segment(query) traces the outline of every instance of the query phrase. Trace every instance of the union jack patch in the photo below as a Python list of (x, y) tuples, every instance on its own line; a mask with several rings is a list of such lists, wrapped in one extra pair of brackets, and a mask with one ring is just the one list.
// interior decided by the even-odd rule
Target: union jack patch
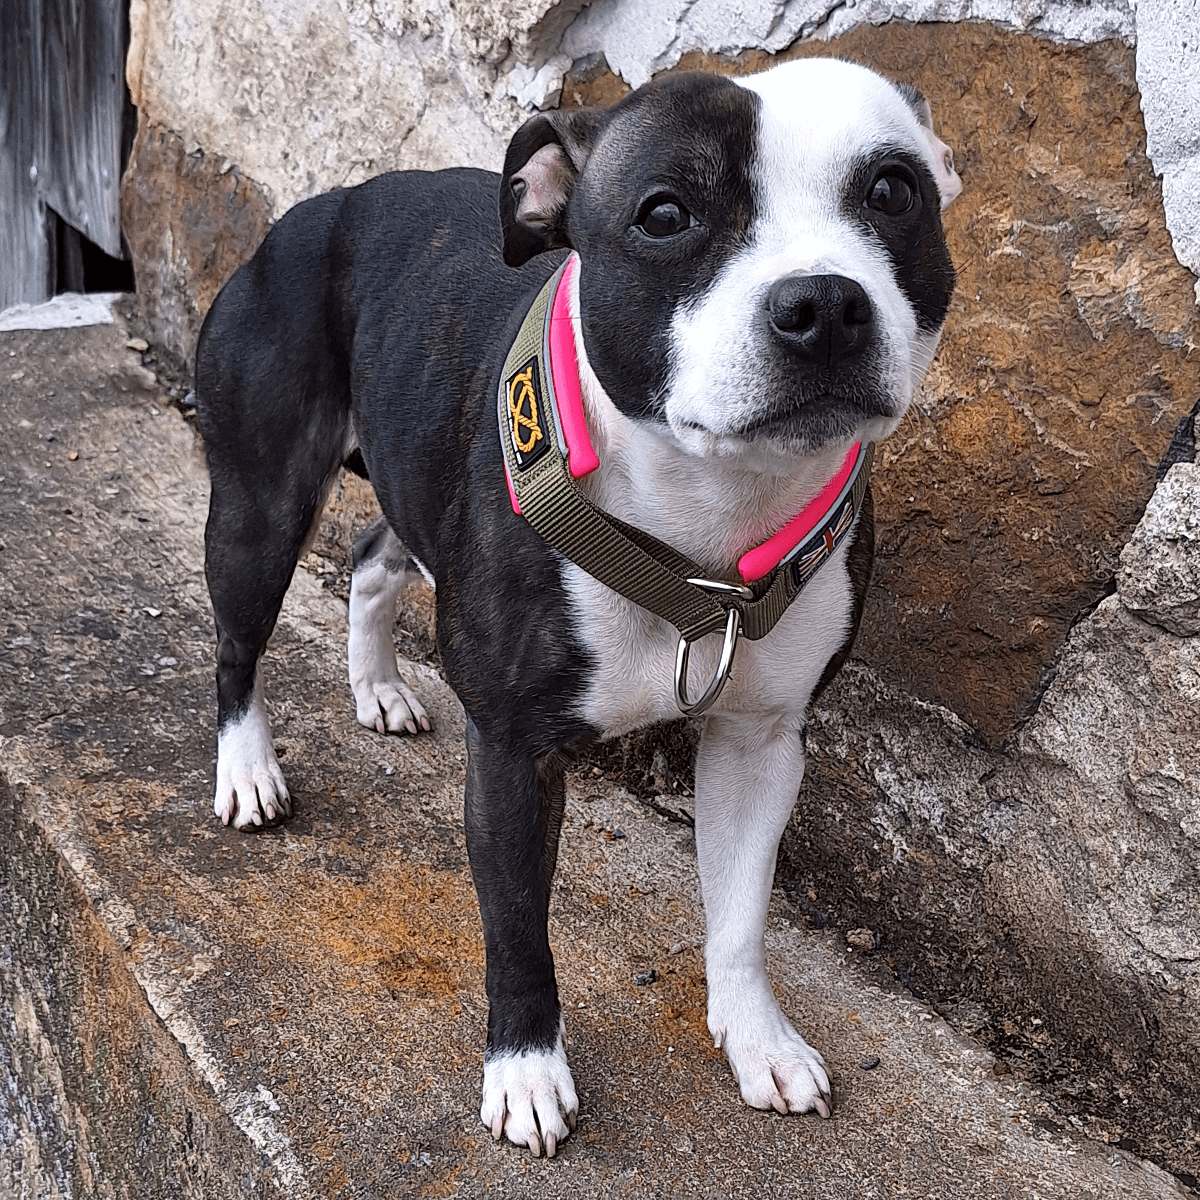
[(849, 531), (855, 519), (855, 509), (851, 498), (847, 498), (836, 514), (832, 514), (823, 526), (809, 535), (807, 541), (812, 548), (800, 553), (792, 563), (793, 584), (798, 587), (819, 569), (824, 562), (834, 551)]

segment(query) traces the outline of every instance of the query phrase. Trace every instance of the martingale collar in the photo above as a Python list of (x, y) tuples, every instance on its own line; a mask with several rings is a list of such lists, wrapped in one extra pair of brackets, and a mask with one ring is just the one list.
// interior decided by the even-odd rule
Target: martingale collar
[[(586, 497), (575, 482), (600, 467), (585, 420), (568, 293), (579, 258), (572, 253), (537, 295), (505, 360), (497, 399), (499, 432), (511, 505), (547, 543), (613, 590), (668, 621), (679, 631), (675, 677), (675, 699), (684, 714), (696, 715), (714, 704), (726, 681), (739, 635), (755, 640), (765, 637), (850, 532), (866, 495), (874, 447), (857, 442), (821, 493), (779, 531), (738, 559), (739, 582), (705, 579), (699, 565), (659, 539), (602, 511)], [(687, 667), (690, 645), (700, 637), (723, 629), (725, 638), (718, 671), (698, 701), (687, 700)]]

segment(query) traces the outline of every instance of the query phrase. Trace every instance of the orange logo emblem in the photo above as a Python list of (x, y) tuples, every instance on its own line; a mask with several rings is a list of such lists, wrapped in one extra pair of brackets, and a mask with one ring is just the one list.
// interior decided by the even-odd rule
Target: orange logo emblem
[(531, 362), (509, 381), (508, 398), (512, 437), (515, 448), (522, 455), (528, 455), (544, 436), (539, 423), (537, 400), (532, 378), (535, 365)]

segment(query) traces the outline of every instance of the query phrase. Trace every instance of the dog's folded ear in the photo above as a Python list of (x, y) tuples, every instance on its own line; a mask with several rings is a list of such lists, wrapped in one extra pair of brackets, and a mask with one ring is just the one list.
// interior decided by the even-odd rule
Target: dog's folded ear
[(939, 188), (942, 211), (962, 192), (962, 180), (955, 170), (953, 152), (934, 132), (931, 108), (927, 99), (918, 89), (908, 84), (895, 84), (917, 117), (933, 155), (935, 166), (935, 177)]
[(507, 266), (518, 267), (540, 252), (570, 246), (565, 229), (565, 215), (572, 190), (590, 155), (596, 139), (607, 118), (607, 110), (598, 107), (569, 110), (556, 110), (534, 116), (520, 127), (512, 139), (505, 157), (499, 201), (503, 257)]

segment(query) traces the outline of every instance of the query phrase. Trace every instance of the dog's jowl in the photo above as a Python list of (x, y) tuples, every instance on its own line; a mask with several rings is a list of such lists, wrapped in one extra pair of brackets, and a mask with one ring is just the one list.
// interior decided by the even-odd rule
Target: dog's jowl
[(803, 777), (805, 710), (844, 660), (858, 624), (871, 563), (870, 446), (896, 429), (937, 346), (954, 282), (939, 215), (961, 186), (920, 94), (842, 61), (809, 59), (739, 80), (699, 73), (664, 76), (610, 107), (535, 115), (514, 135), (500, 176), (477, 170), (395, 173), (302, 203), (286, 215), (220, 294), (203, 327), (196, 364), (199, 415), (213, 484), (205, 560), (218, 631), (216, 816), (240, 829), (287, 817), (291, 805), (264, 710), (261, 660), (298, 558), (343, 463), (367, 470), (385, 517), (355, 544), (348, 663), (359, 722), (380, 734), (429, 728), (421, 703), (398, 677), (391, 634), (398, 589), (417, 570), (435, 583), (441, 660), (467, 714), (466, 833), (486, 944), (489, 1014), (481, 1117), (494, 1135), (553, 1155), (578, 1113), (546, 924), (564, 800), (564, 766), (582, 745), (689, 711), (704, 714), (696, 771), (696, 836), (707, 929), (708, 1025), (751, 1106), (829, 1115), (832, 1092), (825, 1063), (781, 1013), (764, 969), (764, 928), (778, 843)]

